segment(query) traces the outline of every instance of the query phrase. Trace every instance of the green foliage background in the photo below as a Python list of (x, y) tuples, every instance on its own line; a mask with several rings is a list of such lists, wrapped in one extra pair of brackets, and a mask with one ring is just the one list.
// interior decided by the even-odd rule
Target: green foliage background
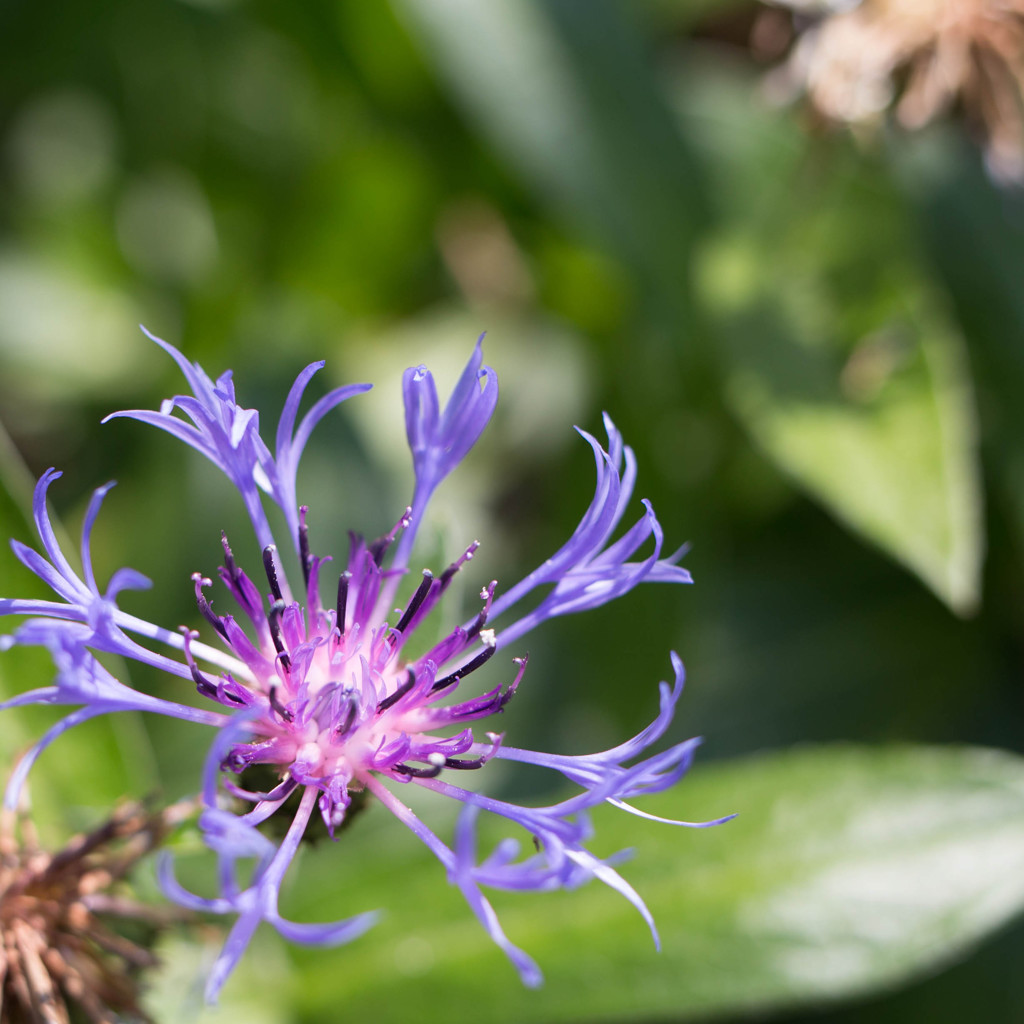
[[(311, 359), (327, 359), (323, 386), (365, 378), (379, 386), (321, 427), (299, 480), (318, 552), (343, 552), (348, 528), (381, 533), (405, 506), (410, 481), (397, 386), (403, 368), (425, 361), (449, 387), (480, 330), (503, 389), (493, 428), (439, 497), (423, 559), (434, 564), (479, 535), (478, 578), (514, 581), (562, 543), (590, 498), (592, 463), (572, 424), (597, 432), (606, 409), (638, 453), (641, 496), (651, 498), (671, 544), (690, 539), (695, 588), (647, 588), (595, 613), (553, 624), (529, 640), (530, 674), (504, 723), (519, 745), (579, 751), (609, 745), (651, 718), (671, 648), (683, 655), (690, 679), (673, 736), (705, 735), (699, 766), (662, 809), (689, 818), (740, 811), (739, 821), (713, 833), (682, 833), (603, 814), (603, 852), (636, 845), (628, 875), (649, 898), (667, 939), (660, 958), (627, 907), (596, 886), (561, 898), (499, 901), (512, 938), (536, 954), (549, 978), (540, 995), (522, 992), (428, 856), (377, 808), (335, 847), (308, 851), (288, 895), (298, 916), (387, 907), (379, 932), (340, 952), (294, 951), (265, 936), (225, 998), (224, 1019), (311, 1021), (372, 1012), (380, 1019), (665, 1020), (750, 1013), (803, 1021), (1018, 1019), (1023, 1011), (1020, 926), (1005, 929), (960, 966), (928, 978), (1016, 914), (1023, 903), (1022, 762), (962, 745), (1020, 750), (1024, 664), (1021, 546), (1024, 535), (1024, 208), (1019, 194), (992, 185), (972, 144), (950, 123), (916, 136), (812, 131), (798, 109), (768, 106), (750, 57), (707, 32), (709, 18), (749, 14), (744, 4), (593, 0), (312, 0), (287, 5), (256, 0), (70, 0), (55, 9), (13, 0), (0, 6), (0, 416), (1, 532), (28, 540), (31, 480), (51, 464), (66, 472), (50, 494), (73, 535), (93, 486), (117, 478), (93, 543), (101, 570), (131, 564), (157, 581), (130, 609), (167, 625), (196, 622), (189, 573), (219, 565), (219, 530), (245, 537), (241, 510), (208, 467), (155, 431), (101, 417), (114, 409), (152, 407), (182, 387), (173, 367), (136, 329), (141, 321), (216, 374), (232, 366), (241, 401), (273, 423), (293, 375)], [(41, 761), (33, 795), (54, 836), (93, 819), (121, 793), (191, 792), (208, 737), (179, 725), (117, 719), (68, 736)], [(189, 1019), (204, 956), (193, 937), (167, 946), (168, 969), (153, 996), (160, 1019)], [(46, 659), (15, 651), (0, 661), (3, 685), (14, 692), (47, 679)], [(19, 711), (0, 718), (2, 748), (12, 758), (52, 715)], [(0, 593), (24, 596), (39, 589), (7, 552), (0, 554)], [(528, 798), (530, 781), (495, 773), (494, 786)], [(172, 684), (137, 673), (135, 684), (168, 693)]]

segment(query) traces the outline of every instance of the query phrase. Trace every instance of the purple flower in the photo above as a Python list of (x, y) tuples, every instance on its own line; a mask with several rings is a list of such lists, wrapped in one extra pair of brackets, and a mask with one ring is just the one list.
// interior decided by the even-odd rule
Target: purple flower
[[(45, 472), (36, 489), (33, 508), (43, 554), (13, 541), (16, 556), (54, 591), (57, 600), (0, 599), (0, 614), (28, 617), (0, 645), (37, 644), (50, 649), (58, 672), (53, 685), (18, 695), (0, 708), (37, 702), (80, 705), (42, 736), (10, 781), (6, 801), (12, 807), (32, 761), (58, 735), (89, 717), (121, 710), (144, 710), (194, 721), (217, 729), (202, 775), (203, 805), (199, 826), (220, 867), (218, 895), (204, 898), (182, 888), (168, 859), (160, 865), (166, 895), (188, 907), (236, 917), (206, 990), (212, 1002), (263, 920), (297, 943), (336, 944), (355, 938), (374, 922), (372, 912), (329, 924), (301, 924), (284, 920), (277, 911), (281, 883), (314, 812), (333, 836), (346, 817), (354, 794), (372, 794), (414, 832), (437, 857), (493, 940), (507, 953), (527, 985), (541, 982), (534, 962), (506, 938), (483, 888), (548, 890), (598, 879), (625, 895), (655, 931), (647, 906), (613, 867), (622, 857), (602, 861), (588, 851), (590, 809), (605, 802), (637, 815), (653, 817), (629, 802), (673, 785), (689, 768), (698, 740), (648, 752), (667, 730), (683, 686), (683, 665), (673, 653), (674, 684), (662, 683), (658, 717), (632, 739), (599, 754), (567, 756), (506, 747), (501, 733), (474, 734), (473, 723), (501, 713), (524, 677), (526, 657), (513, 657), (511, 678), (485, 691), (463, 695), (466, 679), (502, 649), (548, 618), (596, 607), (645, 582), (691, 582), (688, 572), (676, 565), (684, 549), (662, 558), (662, 531), (648, 501), (640, 518), (614, 539), (632, 496), (636, 473), (634, 456), (606, 416), (607, 448), (581, 430), (595, 456), (597, 476), (594, 498), (568, 543), (503, 594), (492, 580), (480, 589), (480, 610), (421, 654), (406, 656), (406, 643), (437, 606), (456, 573), (465, 571), (479, 544), (472, 543), (438, 575), (425, 569), (394, 616), (389, 615), (430, 497), (478, 439), (496, 407), (497, 381), (493, 369), (483, 365), (481, 338), (444, 409), (426, 367), (407, 370), (403, 381), (406, 425), (416, 479), (412, 502), (391, 530), (371, 543), (353, 534), (347, 563), (328, 588), (324, 559), (311, 551), (304, 506), (296, 505), (298, 460), (314, 426), (332, 408), (369, 385), (337, 388), (316, 402), (295, 427), (305, 388), (322, 363), (308, 365), (289, 391), (272, 454), (260, 436), (258, 413), (237, 406), (230, 371), (214, 381), (167, 343), (153, 339), (176, 360), (193, 392), (164, 401), (159, 412), (139, 410), (115, 413), (160, 427), (212, 460), (239, 489), (262, 552), (265, 592), (240, 567), (225, 536), (219, 579), (236, 607), (235, 614), (215, 612), (207, 594), (212, 579), (193, 574), (196, 604), (211, 643), (201, 643), (196, 630), (166, 630), (120, 609), (120, 594), (151, 585), (134, 570), (120, 569), (101, 592), (91, 563), (89, 536), (109, 484), (96, 491), (84, 521), (80, 578), (58, 546), (46, 509), (47, 488), (60, 474)], [(557, 771), (579, 792), (551, 805), (530, 808), (484, 796), (455, 781), (494, 758), (530, 763)], [(204, 705), (198, 708), (145, 695), (116, 680), (95, 658), (98, 651), (145, 663), (193, 683)], [(396, 794), (407, 784), (427, 789), (464, 804), (451, 847), (423, 823)], [(496, 814), (525, 829), (531, 853), (521, 857), (517, 841), (508, 838), (480, 860), (476, 854), (475, 819), (481, 810)], [(267, 499), (281, 509), (301, 571), (301, 583), (287, 580), (266, 512)], [(283, 841), (276, 845), (258, 827), (279, 810), (294, 815)], [(512, 610), (539, 586), (548, 590), (531, 611)], [(250, 789), (257, 765), (274, 781), (264, 792)], [(715, 822), (669, 824), (702, 828)], [(239, 873), (238, 861), (255, 862)]]

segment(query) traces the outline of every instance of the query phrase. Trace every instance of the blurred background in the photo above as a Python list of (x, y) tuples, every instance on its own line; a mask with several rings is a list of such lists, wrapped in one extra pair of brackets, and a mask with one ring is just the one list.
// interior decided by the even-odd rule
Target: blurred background
[[(672, 736), (706, 736), (694, 778), (717, 762), (819, 742), (969, 744), (1020, 750), (1024, 672), (1024, 324), (1020, 16), (1011, 4), (916, 2), (771, 6), (737, 0), (436, 0), (265, 2), (261, 0), (67, 0), (57, 8), (8, 0), (0, 6), (0, 403), (3, 533), (29, 540), (31, 481), (51, 464), (65, 471), (50, 497), (72, 535), (94, 486), (116, 477), (94, 541), (102, 573), (129, 563), (157, 581), (130, 609), (167, 625), (196, 621), (189, 573), (219, 565), (219, 531), (246, 538), (242, 511), (210, 467), (157, 431), (101, 417), (116, 409), (151, 408), (183, 387), (175, 366), (138, 331), (140, 322), (216, 374), (233, 367), (241, 405), (260, 408), (267, 437), (295, 373), (314, 358), (328, 361), (314, 388), (367, 379), (377, 386), (321, 426), (299, 475), (317, 552), (341, 554), (348, 529), (383, 533), (407, 504), (411, 479), (400, 404), (401, 370), (426, 361), (446, 394), (481, 331), (503, 392), (491, 430), (438, 498), (422, 558), (436, 567), (476, 536), (484, 542), (465, 596), (484, 578), (512, 583), (563, 543), (592, 496), (593, 461), (574, 424), (600, 435), (607, 410), (639, 457), (638, 497), (651, 498), (671, 547), (688, 539), (695, 588), (645, 587), (612, 605), (531, 635), (529, 682), (506, 719), (518, 745), (574, 751), (607, 747), (651, 719), (671, 649), (686, 661), (689, 685)], [(755, 1013), (781, 1021), (1024, 1020), (1023, 931), (1011, 925), (948, 971), (942, 943), (897, 976), (865, 974), (730, 1002), (728, 976), (749, 972), (740, 952), (725, 966), (718, 1001), (636, 1003), (633, 1020)], [(35, 798), (77, 821), (120, 792), (191, 792), (208, 737), (163, 722), (91, 724), (80, 745), (46, 755)], [(265, 1020), (320, 1020), (333, 997), (324, 958), (269, 945), (265, 956), (289, 967), (304, 997), (261, 1004)], [(4, 716), (4, 749), (19, 750), (50, 715)], [(18, 651), (3, 662), (5, 686), (19, 691), (46, 661)], [(359, 867), (335, 848), (314, 877), (359, 885)], [(30, 594), (34, 584), (4, 551), (3, 593)], [(707, 815), (751, 810), (739, 781)], [(571, 1002), (549, 1019), (611, 1019)], [(328, 955), (341, 973), (355, 947)], [(464, 942), (481, 944), (464, 910)], [(690, 848), (711, 834), (671, 835)], [(425, 852), (431, 886), (444, 883)]]

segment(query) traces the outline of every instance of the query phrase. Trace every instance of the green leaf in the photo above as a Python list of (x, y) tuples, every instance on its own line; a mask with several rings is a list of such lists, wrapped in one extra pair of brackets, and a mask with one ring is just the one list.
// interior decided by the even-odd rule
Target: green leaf
[(722, 361), (728, 400), (756, 443), (796, 482), (840, 519), (914, 572), (955, 611), (968, 614), (978, 602), (984, 540), (973, 390), (960, 333), (917, 242), (914, 217), (884, 164), (855, 149), (848, 138), (819, 139), (809, 148), (790, 116), (765, 109), (748, 95), (733, 103), (724, 89), (706, 105), (681, 87), (696, 131), (719, 162), (724, 226), (701, 254), (699, 279), (722, 337)]
[(233, 974), (232, 983), (215, 1006), (208, 1006), (203, 998), (206, 979), (221, 948), (223, 936), (218, 936), (215, 930), (190, 929), (184, 932), (167, 934), (156, 947), (161, 967), (146, 976), (144, 1007), (152, 1018), (162, 1024), (230, 1024), (241, 1021), (251, 1024), (288, 1024), (296, 1019), (286, 984), (288, 966), (280, 940), (267, 928), (256, 936)]
[[(981, 500), (973, 401), (960, 338), (923, 281), (904, 277), (901, 296), (891, 304), (877, 303), (878, 316), (868, 331), (855, 338), (841, 327), (842, 312), (834, 308), (804, 316), (770, 272), (760, 274), (755, 293), (722, 312), (728, 337), (727, 395), (732, 407), (760, 447), (797, 482), (842, 520), (915, 572), (944, 601), (960, 613), (972, 612), (978, 601), (983, 543)], [(723, 279), (742, 260), (760, 264), (766, 255), (731, 240), (708, 254), (707, 275)], [(836, 348), (848, 340), (853, 346), (844, 360)], [(805, 281), (790, 281), (796, 291), (809, 282)]]
[[(334, 847), (324, 843), (296, 867), (288, 912), (300, 919), (324, 919), (382, 906), (388, 914), (370, 933), (339, 952), (296, 951), (301, 968), (294, 991), (303, 1018), (312, 1022), (340, 1007), (353, 1019), (440, 1021), (484, 1017), (489, 1021), (669, 1020), (840, 999), (887, 987), (948, 962), (1021, 909), (1024, 897), (1024, 759), (992, 751), (967, 749), (814, 747), (698, 769), (676, 789), (645, 802), (644, 809), (666, 816), (707, 817), (738, 810), (737, 820), (706, 832), (683, 831), (604, 808), (594, 815), (602, 854), (633, 846), (636, 855), (621, 871), (652, 908), (661, 930), (664, 952), (657, 954), (642, 920), (622, 898), (596, 882), (569, 894), (495, 894), (494, 901), (508, 936), (537, 959), (547, 979), (541, 990), (525, 990), (500, 952), (490, 944), (440, 867), (379, 807), (371, 809)], [(450, 836), (450, 820), (439, 826), (436, 806), (421, 811), (442, 837)], [(484, 853), (497, 834), (482, 839)]]
[(1024, 534), (1024, 406), (1020, 401), (1024, 380), (1021, 338), (1024, 333), (1024, 294), (1020, 286), (1020, 268), (1024, 253), (1024, 212), (1018, 192), (1000, 188), (985, 172), (976, 149), (952, 131), (935, 128), (900, 149), (899, 168), (905, 196), (918, 210), (922, 232), (928, 242), (930, 258), (941, 274), (971, 347), (971, 362), (981, 398), (982, 433), (986, 457), (998, 503), (1009, 502), (1011, 515), (1007, 519), (1019, 538)]
[(567, 214), (637, 272), (641, 282), (665, 309), (685, 318), (689, 260), (694, 239), (706, 217), (703, 186), (696, 162), (672, 121), (631, 11), (608, 0), (591, 0), (586, 4), (528, 0), (396, 0), (397, 9), (407, 18), (433, 62), (485, 136), (559, 214)]

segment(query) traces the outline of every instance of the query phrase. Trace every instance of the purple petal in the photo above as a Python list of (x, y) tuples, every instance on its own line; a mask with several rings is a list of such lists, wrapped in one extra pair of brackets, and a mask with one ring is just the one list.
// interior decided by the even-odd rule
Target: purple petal
[[(70, 604), (77, 605), (88, 601), (89, 597), (85, 587), (74, 577), (72, 583), (33, 549), (16, 540), (11, 540), (11, 547), (15, 555), (22, 564)], [(16, 613), (12, 603), (8, 605), (9, 599), (5, 599), (0, 605), (3, 614)]]
[(56, 686), (47, 686), (24, 692), (0, 703), (0, 711), (6, 710), (10, 708), (35, 704), (56, 704), (59, 691)]
[(107, 601), (113, 602), (122, 591), (129, 590), (147, 590), (152, 588), (152, 581), (140, 572), (130, 568), (121, 568), (112, 575), (104, 595)]
[(119, 418), (129, 418), (162, 429), (194, 449), (212, 461), (218, 462), (218, 454), (216, 449), (197, 428), (168, 413), (133, 409), (131, 410), (122, 410), (109, 414), (101, 420), (102, 425)]
[[(506, 646), (551, 617), (593, 609), (624, 594), (642, 582), (693, 582), (688, 572), (673, 564), (686, 550), (685, 546), (662, 560), (663, 532), (649, 501), (643, 500), (645, 514), (614, 543), (606, 544), (623, 516), (635, 480), (635, 459), (608, 416), (604, 416), (610, 444), (607, 452), (586, 431), (578, 431), (594, 451), (597, 473), (594, 497), (570, 540), (540, 566), (492, 603), (492, 617), (497, 618), (537, 587), (547, 583), (554, 586), (535, 609), (502, 629), (498, 640)], [(638, 562), (626, 561), (650, 538), (654, 548), (648, 557)]]
[(377, 911), (369, 911), (342, 921), (318, 924), (292, 922), (279, 917), (273, 918), (271, 922), (280, 934), (291, 941), (306, 945), (319, 946), (330, 946), (343, 944), (356, 939), (376, 924), (380, 916)]
[(661, 950), (660, 938), (652, 915), (640, 896), (617, 872), (594, 856), (582, 850), (569, 850), (566, 854), (594, 877), (621, 894), (637, 909), (650, 929), (656, 950)]
[(412, 508), (412, 518), (397, 547), (393, 564), (397, 568), (405, 568), (427, 503), (437, 487), (463, 459), (479, 438), (494, 412), (498, 395), (498, 382), (493, 368), (482, 365), (482, 334), (443, 411), (439, 413), (438, 395), (432, 375), (424, 365), (406, 370), (403, 379), (406, 430), (416, 478)]
[(157, 868), (157, 880), (162, 891), (174, 903), (194, 911), (219, 914), (227, 913), (232, 909), (229, 901), (220, 897), (209, 899), (197, 896), (184, 888), (178, 881), (174, 873), (174, 857), (169, 851), (163, 851), (158, 855)]
[(274, 488), (274, 497), (286, 516), (293, 542), (298, 549), (298, 529), (296, 479), (299, 461), (313, 429), (326, 414), (346, 399), (369, 390), (373, 386), (368, 384), (349, 385), (335, 389), (317, 401), (302, 419), (296, 432), (295, 421), (305, 389), (312, 377), (325, 365), (322, 360), (310, 364), (299, 374), (291, 388), (279, 421), (276, 438), (276, 455), (277, 477)]
[(54, 567), (64, 579), (76, 586), (84, 588), (81, 582), (64, 555), (58, 543), (49, 518), (46, 502), (48, 487), (55, 480), (61, 477), (62, 473), (51, 468), (42, 475), (35, 486), (33, 496), (33, 518), (45, 551)]
[(217, 804), (217, 791), (221, 765), (234, 745), (240, 742), (249, 730), (250, 724), (257, 714), (253, 708), (235, 714), (224, 727), (220, 729), (206, 756), (203, 772), (203, 801), (206, 807), (215, 808)]
[(221, 990), (246, 950), (257, 928), (264, 918), (258, 908), (253, 907), (249, 909), (238, 918), (230, 931), (223, 947), (211, 969), (204, 992), (206, 1002), (210, 1005), (217, 1005)]
[(86, 585), (93, 594), (100, 594), (96, 583), (91, 562), (91, 532), (105, 496), (116, 483), (112, 481), (93, 491), (83, 523), (81, 537), (81, 555)]
[(737, 814), (730, 814), (722, 817), (701, 822), (696, 822), (674, 819), (670, 819), (643, 811), (619, 800), (609, 798), (608, 803), (631, 814), (657, 823), (699, 829), (717, 826), (728, 822), (736, 818)]
[(415, 462), (425, 456), (436, 433), (440, 415), (438, 395), (433, 377), (424, 364), (417, 367), (407, 369), (403, 376), (403, 390), (407, 439)]

